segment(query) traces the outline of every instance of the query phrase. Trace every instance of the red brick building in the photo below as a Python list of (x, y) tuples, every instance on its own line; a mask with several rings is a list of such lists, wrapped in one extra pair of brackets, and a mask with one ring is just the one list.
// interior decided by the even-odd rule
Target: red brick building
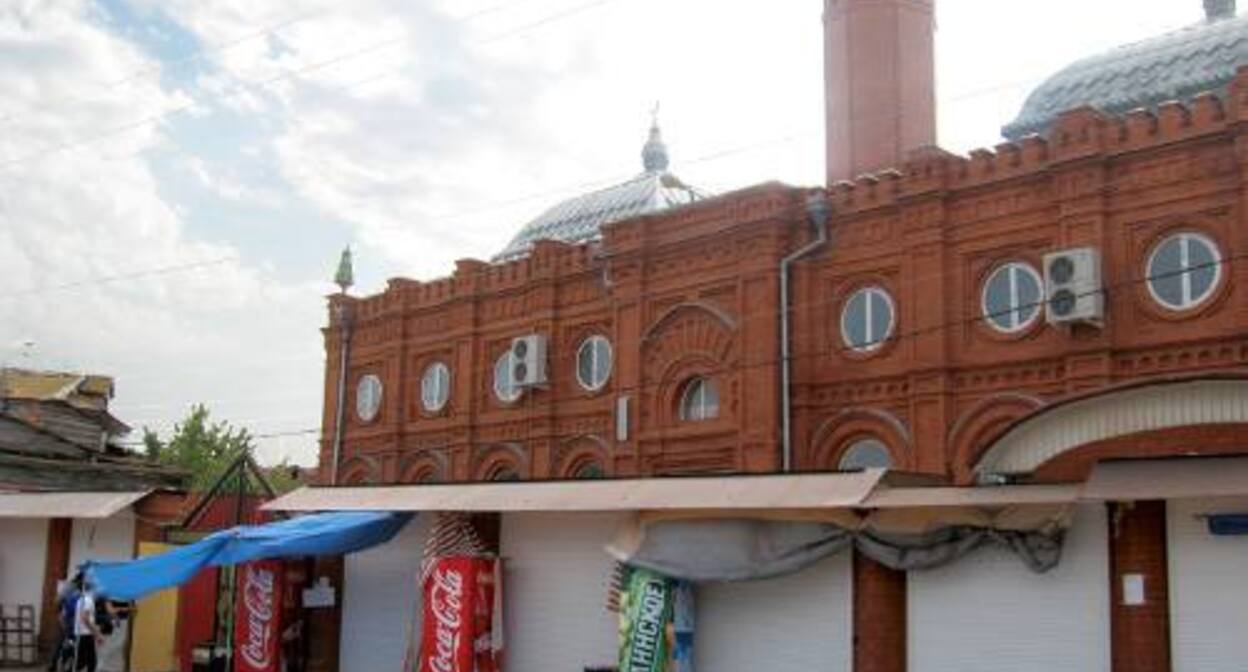
[[(1248, 306), (1245, 221), (1248, 103), (1247, 19), (1235, 18), (1233, 1), (1206, 0), (1207, 19), (1200, 24), (1080, 61), (1037, 88), (999, 146), (956, 157), (935, 147), (932, 0), (826, 0), (829, 184), (817, 190), (770, 183), (711, 198), (673, 177), (656, 127), (643, 152), (644, 173), (629, 182), (558, 205), (524, 229), (495, 261), (461, 260), (452, 276), (430, 282), (396, 279), (379, 295), (330, 297), (324, 436), (343, 435), (322, 445), (321, 478), (341, 485), (819, 471), (885, 466), (950, 484), (1083, 483), (1098, 461), (1248, 453)], [(1185, 529), (1158, 492), (1096, 510), (1105, 560), (1089, 565), (1101, 581), (1113, 670), (1171, 670), (1172, 627), (1166, 536)], [(915, 595), (938, 594), (939, 584), (907, 585), (907, 576), (857, 557), (853, 567), (854, 670), (899, 669), (939, 647), (939, 638), (906, 630), (940, 617)], [(345, 361), (344, 413), (338, 414), (339, 360)], [(1126, 586), (1138, 576), (1142, 603), (1123, 596)]]

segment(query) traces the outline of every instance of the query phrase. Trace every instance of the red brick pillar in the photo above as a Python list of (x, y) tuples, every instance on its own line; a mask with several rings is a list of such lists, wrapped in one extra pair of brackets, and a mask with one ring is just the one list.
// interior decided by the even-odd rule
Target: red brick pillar
[(853, 561), (853, 672), (905, 672), (907, 667), (907, 576), (905, 572), (888, 568), (855, 551)]
[(64, 518), (54, 518), (49, 521), (46, 547), (38, 641), (41, 652), (49, 652), (56, 646), (60, 635), (59, 612), (57, 605), (57, 581), (68, 577), (72, 526), (72, 519)]
[[(1142, 502), (1109, 504), (1110, 538), (1109, 553), (1111, 592), (1111, 636), (1113, 672), (1167, 672), (1171, 669), (1169, 619), (1166, 517), (1165, 501)], [(1142, 594), (1131, 594), (1139, 588), (1142, 581)]]

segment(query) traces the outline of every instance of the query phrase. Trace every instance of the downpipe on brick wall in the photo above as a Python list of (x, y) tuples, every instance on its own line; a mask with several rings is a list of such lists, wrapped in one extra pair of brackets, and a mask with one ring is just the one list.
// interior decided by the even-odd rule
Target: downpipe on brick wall
[(351, 336), (351, 309), (344, 300), (338, 306), (338, 319), (341, 326), (340, 345), (340, 356), (336, 396), (336, 408), (332, 455), (332, 466), (330, 476), (330, 485), (337, 486), (339, 465), (344, 432), (345, 417), (345, 406), (348, 359)]
[(829, 240), (827, 223), (829, 210), (825, 192), (821, 190), (809, 194), (806, 203), (806, 212), (814, 229), (815, 239), (782, 259), (779, 266), (780, 294), (781, 383), (781, 427), (782, 469), (785, 473), (792, 471), (793, 456), (792, 441), (791, 361), (792, 353), (790, 333), (791, 329), (790, 288), (790, 268), (793, 263), (827, 244)]

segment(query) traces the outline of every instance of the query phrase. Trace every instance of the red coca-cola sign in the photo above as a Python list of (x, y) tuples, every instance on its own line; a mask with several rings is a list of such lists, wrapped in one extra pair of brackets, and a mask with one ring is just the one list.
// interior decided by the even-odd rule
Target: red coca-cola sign
[(281, 629), (281, 600), (283, 592), (282, 562), (273, 560), (264, 560), (238, 566), (238, 590), (235, 615), (234, 668), (237, 672), (276, 672), (280, 669), (279, 660), (279, 637)]
[(491, 642), (494, 593), (494, 560), (466, 557), (449, 557), (437, 560), (425, 580), (424, 589), (423, 622), (418, 672), (495, 672), (498, 668)]

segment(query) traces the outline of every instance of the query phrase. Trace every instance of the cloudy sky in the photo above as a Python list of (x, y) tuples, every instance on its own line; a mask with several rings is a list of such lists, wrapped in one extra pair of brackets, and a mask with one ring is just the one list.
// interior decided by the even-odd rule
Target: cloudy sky
[[(356, 249), (358, 292), (375, 292), (391, 276), (430, 278), (448, 273), (457, 257), (489, 257), (528, 219), (562, 197), (629, 177), (640, 169), (639, 153), (655, 100), (678, 175), (716, 193), (770, 179), (815, 185), (823, 176), (820, 0), (186, 0), (6, 0), (0, 3), (0, 329), (0, 364), (106, 373), (118, 377), (117, 414), (130, 424), (168, 431), (193, 402), (206, 402), (216, 415), (263, 435), (261, 459), (314, 462), (315, 435), (321, 406), (323, 300), (338, 252), (347, 243)], [(1197, 21), (1201, 16), (1200, 0), (938, 0), (938, 68), (941, 144), (957, 152), (993, 143), (1032, 86), (1077, 56)]]

